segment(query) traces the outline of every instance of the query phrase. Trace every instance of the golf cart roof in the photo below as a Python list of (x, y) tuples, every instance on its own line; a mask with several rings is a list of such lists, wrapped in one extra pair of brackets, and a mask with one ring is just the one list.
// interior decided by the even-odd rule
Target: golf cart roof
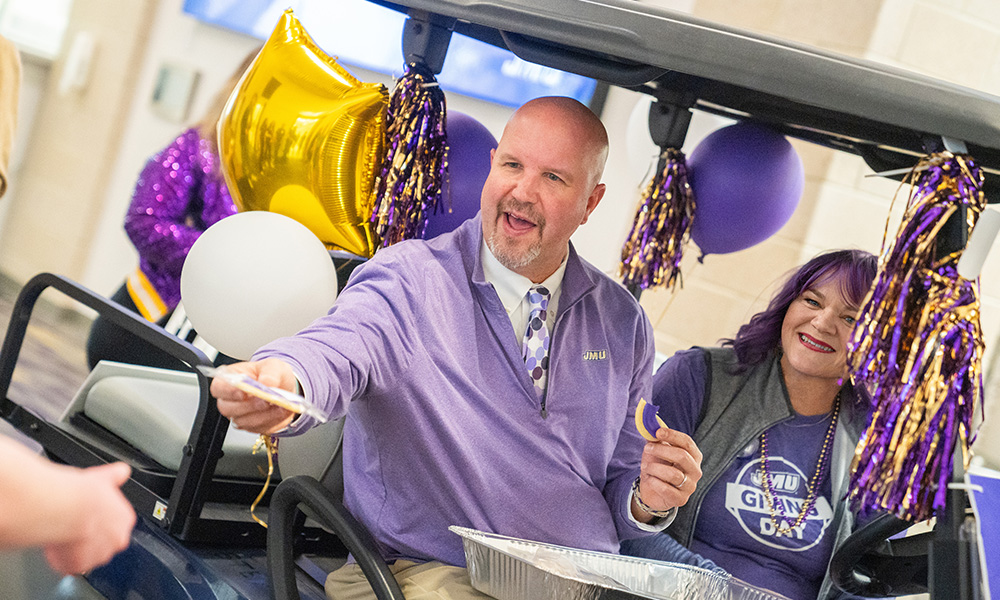
[[(953, 142), (963, 142), (987, 173), (986, 194), (1000, 202), (1000, 97), (892, 67), (705, 21), (682, 13), (629, 0), (371, 0), (420, 19), (443, 24), (458, 32), (507, 49), (526, 60), (601, 80), (614, 85), (648, 93), (667, 103), (769, 124), (785, 134), (861, 155), (875, 171), (913, 167), (916, 158)], [(404, 53), (410, 56), (404, 31)]]

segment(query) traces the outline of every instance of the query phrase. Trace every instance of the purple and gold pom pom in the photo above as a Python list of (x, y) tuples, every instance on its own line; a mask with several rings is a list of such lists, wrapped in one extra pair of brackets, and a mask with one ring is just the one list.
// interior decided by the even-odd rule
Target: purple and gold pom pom
[(387, 111), (386, 144), (387, 151), (373, 188), (372, 219), (375, 248), (386, 247), (402, 240), (420, 238), (426, 226), (428, 215), (432, 213), (440, 200), (447, 167), (446, 110), (445, 96), (429, 68), (419, 64), (411, 64), (394, 86)]
[(626, 286), (637, 286), (641, 289), (663, 285), (673, 288), (682, 283), (680, 266), (684, 247), (690, 238), (695, 209), (695, 201), (688, 179), (688, 172), (684, 153), (675, 149), (667, 149), (662, 156), (663, 166), (649, 183), (640, 202), (632, 228), (622, 250), (619, 275)]
[(973, 413), (982, 396), (982, 359), (984, 347), (980, 325), (978, 283), (958, 276), (956, 268), (962, 250), (943, 255), (937, 245), (941, 229), (958, 209), (967, 209), (964, 226), (970, 231), (985, 205), (982, 173), (970, 157), (944, 152), (927, 157), (914, 169), (912, 190), (897, 237), (887, 253), (883, 250), (875, 282), (863, 304), (859, 319), (848, 345), (848, 366), (853, 378), (871, 392), (874, 405), (872, 420), (855, 451), (849, 497), (855, 509), (889, 511), (906, 520), (921, 521), (944, 508), (956, 444), (960, 442), (965, 456), (974, 435), (971, 431)]
[(665, 423), (658, 415), (658, 407), (645, 401), (644, 399), (640, 399), (635, 414), (635, 421), (637, 429), (644, 439), (651, 441), (657, 442), (656, 433), (660, 427), (667, 427)]

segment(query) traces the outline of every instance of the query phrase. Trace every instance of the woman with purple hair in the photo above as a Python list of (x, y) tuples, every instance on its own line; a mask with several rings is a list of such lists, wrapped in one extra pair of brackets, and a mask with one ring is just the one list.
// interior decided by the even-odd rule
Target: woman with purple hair
[(854, 519), (844, 498), (854, 449), (866, 423), (871, 404), (867, 392), (851, 385), (846, 370), (847, 345), (860, 307), (876, 275), (877, 257), (861, 250), (838, 250), (820, 254), (793, 272), (764, 311), (755, 315), (719, 348), (694, 348), (674, 354), (654, 375), (653, 394), (660, 416), (668, 426), (692, 436), (703, 453), (702, 478), (666, 533), (623, 543), (622, 553), (723, 570), (742, 580), (797, 600), (841, 598), (827, 576), (827, 566), (834, 549), (852, 530)]

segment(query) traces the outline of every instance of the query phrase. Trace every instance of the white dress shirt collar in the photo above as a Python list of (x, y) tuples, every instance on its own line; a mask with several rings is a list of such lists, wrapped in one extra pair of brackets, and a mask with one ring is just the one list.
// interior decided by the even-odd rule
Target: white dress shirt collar
[[(503, 266), (492, 253), (484, 239), (481, 250), (481, 259), (485, 280), (492, 284), (509, 315), (521, 304), (530, 288), (535, 285), (531, 280)], [(567, 264), (568, 253), (555, 272), (542, 282), (551, 294), (550, 306), (561, 287)]]

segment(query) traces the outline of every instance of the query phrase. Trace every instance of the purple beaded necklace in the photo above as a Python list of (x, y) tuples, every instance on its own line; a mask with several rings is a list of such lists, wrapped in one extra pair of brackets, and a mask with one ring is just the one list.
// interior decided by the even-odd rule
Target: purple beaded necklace
[(761, 447), (763, 477), (761, 484), (771, 521), (778, 534), (789, 535), (800, 526), (815, 504), (818, 491), (828, 469), (830, 452), (835, 435), (841, 401), (840, 391), (838, 393), (832, 415), (831, 423), (828, 427), (823, 445), (811, 480), (807, 486), (807, 497), (798, 515), (794, 521), (786, 514), (782, 505), (775, 506), (772, 476), (768, 465), (767, 444), (767, 431), (763, 432), (760, 439)]

